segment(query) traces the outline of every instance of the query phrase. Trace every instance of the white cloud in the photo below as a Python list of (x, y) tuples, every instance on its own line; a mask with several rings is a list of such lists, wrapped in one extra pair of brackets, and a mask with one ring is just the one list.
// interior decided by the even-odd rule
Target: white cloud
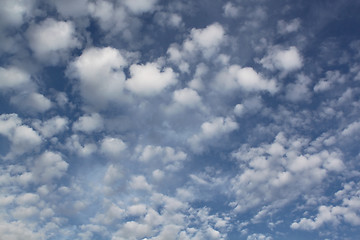
[(260, 60), (260, 62), (263, 66), (265, 68), (272, 70), (277, 70), (275, 69), (282, 71), (284, 74), (301, 69), (303, 65), (303, 59), (299, 51), (296, 47), (292, 46), (287, 49), (283, 49), (277, 46), (276, 46), (269, 49), (268, 53), (265, 57)]
[(114, 101), (122, 99), (122, 92), (125, 80), (125, 76), (122, 70), (125, 65), (127, 64), (125, 59), (117, 49), (109, 47), (101, 48), (92, 48), (85, 49), (82, 54), (70, 64), (67, 70), (67, 75), (73, 78), (78, 78), (80, 81), (80, 90), (81, 96), (85, 99), (86, 103), (96, 107), (103, 107), (110, 101)]
[(100, 26), (103, 30), (108, 31), (113, 34), (123, 32), (123, 38), (129, 38), (129, 30), (127, 29), (129, 26), (129, 20), (137, 24), (137, 20), (129, 18), (128, 14), (124, 7), (124, 6), (116, 4), (112, 2), (104, 0), (98, 0), (91, 2), (88, 6), (89, 11), (92, 16), (99, 21)]
[(149, 191), (153, 188), (152, 187), (147, 181), (146, 179), (143, 175), (139, 175), (137, 176), (132, 176), (132, 177), (129, 183), (130, 188), (134, 190), (142, 190)]
[(319, 81), (314, 87), (314, 91), (317, 92), (321, 92), (329, 90), (337, 83), (344, 83), (346, 80), (346, 76), (342, 74), (338, 71), (327, 71), (326, 73), (326, 77), (319, 80)]
[(166, 112), (171, 114), (180, 112), (187, 109), (197, 109), (203, 111), (207, 110), (206, 109), (201, 100), (201, 98), (198, 93), (194, 90), (190, 88), (182, 88), (184, 89), (175, 90), (173, 94), (173, 103), (168, 106), (165, 110)]
[(341, 133), (343, 136), (350, 136), (358, 133), (359, 131), (360, 133), (360, 121), (356, 121), (352, 123), (347, 126)]
[(176, 75), (171, 68), (166, 68), (161, 70), (160, 66), (156, 63), (148, 63), (144, 65), (139, 65), (135, 64), (130, 67), (130, 71), (131, 77), (126, 82), (126, 87), (132, 92), (138, 95), (143, 96), (154, 96), (158, 94), (163, 90), (168, 87), (177, 83)]
[(58, 12), (63, 16), (68, 17), (75, 17), (84, 16), (88, 14), (88, 0), (63, 0), (61, 1), (53, 0), (53, 4), (54, 3), (56, 7)]
[(204, 89), (203, 79), (202, 81), (202, 79), (205, 74), (209, 71), (208, 67), (205, 64), (201, 63), (196, 66), (196, 70), (193, 78), (188, 84), (190, 88), (194, 89), (199, 91)]
[(73, 127), (72, 127), (74, 131), (81, 131), (89, 134), (90, 133), (102, 130), (104, 126), (103, 119), (100, 114), (96, 113), (92, 113), (92, 114), (81, 116), (77, 121), (73, 123)]
[(286, 22), (283, 20), (279, 20), (277, 24), (277, 28), (279, 33), (282, 34), (286, 34), (298, 31), (301, 25), (301, 23), (300, 19), (296, 18), (288, 22)]
[(20, 205), (33, 205), (39, 202), (40, 198), (39, 199), (39, 195), (32, 193), (26, 193), (21, 195), (16, 198), (16, 203)]
[(68, 168), (69, 164), (65, 161), (64, 161), (62, 157), (59, 153), (49, 152), (51, 151), (46, 151), (35, 160), (34, 165), (32, 168), (33, 176), (35, 181), (38, 182), (44, 183), (48, 183), (55, 179), (61, 178), (66, 172)]
[(231, 188), (234, 192), (237, 200), (232, 205), (236, 211), (242, 212), (257, 206), (266, 206), (252, 219), (256, 222), (275, 211), (285, 204), (294, 199), (303, 193), (307, 193), (314, 186), (319, 184), (333, 171), (342, 172), (345, 168), (340, 154), (334, 151), (330, 152), (323, 150), (318, 152), (312, 148), (312, 154), (309, 153), (309, 142), (304, 139), (286, 139), (282, 133), (279, 133), (272, 144), (264, 144), (255, 148), (250, 148), (246, 144), (232, 155), (239, 161), (239, 167), (243, 171), (231, 181), (232, 185)]
[(31, 16), (32, 9), (34, 4), (34, 1), (30, 0), (3, 0), (1, 4), (2, 4), (2, 6), (0, 10), (0, 18), (2, 21), (0, 25), (4, 24), (12, 26), (19, 26), (23, 24), (24, 20), (30, 16)]
[[(137, 150), (139, 154), (138, 160), (145, 163), (146, 162), (150, 163), (152, 166), (156, 166), (156, 163), (159, 162), (167, 168), (165, 169), (174, 171), (179, 170), (182, 166), (182, 162), (186, 160), (187, 156), (185, 152), (179, 150), (177, 151), (171, 147), (166, 147), (158, 146), (148, 145), (144, 147), (138, 146)], [(161, 178), (164, 173), (154, 170), (153, 175), (156, 178)]]
[(69, 150), (70, 152), (74, 152), (78, 155), (84, 157), (89, 156), (95, 152), (96, 152), (97, 148), (97, 146), (93, 143), (91, 143), (87, 142), (78, 135), (75, 134), (68, 138), (65, 145), (68, 151)]
[(201, 98), (196, 91), (188, 88), (183, 88), (185, 89), (176, 90), (173, 94), (173, 100), (177, 103), (184, 106), (189, 107), (191, 108), (196, 107), (200, 104), (201, 104)]
[(25, 125), (22, 125), (22, 120), (15, 114), (2, 114), (0, 117), (0, 134), (7, 136), (11, 143), (11, 150), (8, 154), (8, 157), (19, 155), (33, 150), (42, 143), (41, 137), (31, 128)]
[(250, 97), (246, 99), (243, 103), (235, 105), (234, 110), (235, 115), (239, 117), (241, 117), (245, 115), (246, 114), (253, 114), (259, 112), (263, 107), (263, 105), (261, 97), (257, 96), (253, 96), (255, 97)]
[(273, 238), (269, 236), (267, 236), (263, 234), (257, 233), (256, 233), (249, 235), (247, 238), (247, 240), (273, 240)]
[(336, 198), (342, 201), (342, 203), (338, 205), (332, 206), (321, 205), (318, 209), (317, 217), (307, 218), (302, 218), (298, 221), (291, 224), (291, 228), (295, 229), (310, 230), (314, 230), (319, 228), (326, 224), (330, 223), (336, 226), (340, 224), (343, 220), (344, 221), (354, 226), (360, 226), (360, 206), (359, 185), (352, 182), (345, 184), (343, 189), (335, 193)]
[(303, 74), (299, 74), (295, 83), (288, 84), (286, 88), (286, 93), (285, 98), (290, 101), (295, 102), (306, 101), (310, 101), (312, 94), (311, 90), (310, 90), (309, 86), (311, 83), (311, 79)]
[(229, 91), (234, 90), (240, 88), (245, 91), (267, 91), (271, 93), (274, 93), (278, 91), (278, 87), (276, 81), (273, 79), (268, 80), (264, 78), (261, 74), (257, 73), (253, 68), (249, 67), (245, 67), (243, 68), (238, 65), (233, 65), (226, 69), (225, 69), (218, 74), (215, 79), (214, 87), (218, 91)]
[(169, 60), (177, 65), (182, 72), (189, 72), (189, 62), (192, 62), (195, 56), (200, 52), (207, 59), (211, 58), (219, 50), (220, 46), (224, 44), (227, 39), (224, 28), (218, 23), (214, 23), (202, 29), (193, 28), (190, 33), (187, 39), (185, 39), (181, 47), (176, 44), (173, 44), (168, 48), (167, 53), (169, 56)]
[(40, 121), (40, 120), (33, 122), (33, 124), (34, 128), (40, 132), (43, 136), (48, 138), (53, 136), (66, 130), (68, 123), (68, 119), (65, 117), (56, 116), (43, 122)]
[(210, 25), (203, 29), (195, 29), (193, 28), (190, 33), (191, 42), (189, 41), (184, 43), (184, 46), (185, 50), (191, 51), (193, 47), (192, 44), (194, 44), (202, 48), (207, 49), (208, 49), (219, 46), (224, 40), (225, 36), (225, 31), (222, 26), (218, 23), (215, 23)]
[(192, 136), (192, 137), (188, 139), (188, 143), (189, 143), (191, 148), (194, 152), (199, 153), (203, 152), (205, 147), (206, 143), (219, 138), (224, 135), (238, 129), (238, 124), (230, 118), (228, 118), (218, 117), (213, 119), (209, 122), (204, 122), (201, 126), (201, 132)]
[(33, 113), (45, 112), (49, 110), (52, 106), (52, 102), (46, 97), (42, 94), (35, 92), (31, 92), (33, 93), (22, 93), (18, 95), (13, 96), (10, 100), (11, 103), (15, 105), (23, 111)]
[(101, 150), (104, 154), (115, 157), (120, 155), (127, 147), (127, 146), (120, 138), (106, 137), (102, 140), (101, 145)]
[(238, 17), (240, 12), (239, 8), (235, 6), (230, 2), (227, 2), (223, 7), (225, 17), (232, 18)]
[(111, 164), (108, 168), (104, 176), (104, 183), (107, 185), (111, 185), (115, 183), (123, 177), (122, 169), (115, 165)]
[(175, 28), (179, 28), (183, 27), (184, 23), (183, 23), (181, 15), (175, 13), (163, 12), (157, 12), (155, 16), (155, 21), (161, 26), (167, 26)]
[(17, 219), (21, 219), (20, 220), (34, 217), (38, 215), (39, 213), (39, 211), (37, 207), (32, 206), (26, 207), (21, 206), (14, 208), (11, 215)]
[(29, 41), (30, 46), (36, 56), (41, 60), (47, 63), (56, 64), (60, 61), (65, 60), (67, 57), (69, 50), (80, 46), (80, 42), (75, 36), (75, 28), (72, 22), (68, 21), (57, 21), (51, 18), (49, 18), (38, 24), (32, 25), (28, 28), (27, 34)]
[(34, 240), (42, 239), (45, 237), (43, 232), (39, 232), (32, 228), (31, 225), (27, 225), (22, 221), (11, 221), (13, 222), (4, 219), (0, 219), (0, 234), (4, 239), (15, 240), (21, 239)]
[(146, 12), (153, 11), (157, 2), (157, 0), (125, 0), (124, 3), (130, 10), (131, 11), (136, 14), (140, 14)]
[(15, 89), (23, 87), (23, 85), (25, 85), (30, 82), (30, 75), (24, 71), (16, 67), (12, 66), (11, 66), (7, 68), (0, 67), (0, 89), (5, 89), (3, 90), (10, 89)]

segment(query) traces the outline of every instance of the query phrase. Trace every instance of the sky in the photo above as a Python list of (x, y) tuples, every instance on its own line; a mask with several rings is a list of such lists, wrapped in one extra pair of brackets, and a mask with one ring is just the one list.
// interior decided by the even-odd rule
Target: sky
[(356, 0), (228, 0), (0, 0), (0, 238), (6, 240), (138, 240), (221, 240), (356, 239), (360, 234), (360, 3)]

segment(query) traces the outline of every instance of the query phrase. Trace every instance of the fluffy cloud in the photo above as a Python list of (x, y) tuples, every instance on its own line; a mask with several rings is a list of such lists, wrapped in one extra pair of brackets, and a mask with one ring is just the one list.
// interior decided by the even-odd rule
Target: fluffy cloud
[(230, 18), (234, 18), (238, 16), (239, 16), (239, 12), (240, 12), (238, 7), (234, 6), (231, 2), (227, 2), (224, 6), (223, 8), (224, 12), (224, 14), (225, 16)]
[(96, 152), (97, 148), (96, 144), (88, 141), (86, 141), (86, 139), (78, 135), (75, 134), (71, 136), (66, 140), (65, 146), (69, 152), (73, 152), (80, 156), (85, 157), (89, 156), (95, 152)]
[(101, 151), (105, 154), (111, 156), (119, 156), (121, 152), (123, 152), (127, 147), (127, 146), (121, 139), (117, 138), (109, 137), (107, 137), (103, 139), (101, 143)]
[(326, 77), (319, 80), (319, 81), (314, 87), (314, 91), (317, 92), (321, 92), (326, 91), (332, 88), (337, 83), (344, 83), (346, 80), (346, 76), (341, 74), (339, 71), (327, 71), (326, 73)]
[(124, 3), (133, 13), (138, 14), (146, 12), (153, 11), (157, 2), (157, 0), (125, 0)]
[(1, 12), (0, 17), (2, 21), (0, 25), (5, 24), (11, 26), (20, 26), (24, 21), (27, 18), (31, 15), (32, 10), (34, 3), (34, 1), (30, 0), (29, 1), (25, 0), (6, 0), (2, 1), (2, 7), (0, 11)]
[(218, 23), (214, 23), (202, 29), (193, 28), (190, 33), (187, 39), (185, 39), (181, 47), (176, 44), (174, 44), (169, 47), (167, 52), (169, 56), (169, 60), (174, 63), (178, 65), (179, 69), (183, 72), (189, 72), (189, 66), (188, 62), (193, 61), (194, 57), (199, 51), (207, 59), (211, 58), (219, 49), (221, 45), (225, 43), (227, 39), (224, 28)]
[(299, 52), (299, 51), (296, 47), (292, 46), (291, 47), (287, 49), (283, 49), (279, 47), (276, 46), (269, 49), (268, 53), (265, 57), (260, 60), (260, 62), (263, 66), (264, 67), (271, 70), (279, 70), (283, 72), (285, 74), (294, 71), (299, 70), (303, 65), (303, 59)]
[(103, 120), (103, 118), (97, 113), (93, 113), (89, 115), (85, 115), (81, 117), (75, 122), (74, 121), (73, 127), (72, 127), (74, 131), (81, 131), (87, 133), (95, 132), (98, 131), (102, 130), (104, 125)]
[(295, 32), (300, 28), (301, 23), (300, 19), (296, 18), (288, 22), (286, 22), (283, 20), (279, 20), (277, 24), (277, 28), (279, 33), (282, 34), (286, 34), (290, 33)]
[[(138, 156), (138, 160), (144, 163), (149, 163), (149, 168), (153, 169), (157, 167), (162, 168), (164, 167), (166, 170), (175, 171), (180, 170), (182, 166), (182, 162), (187, 159), (187, 154), (184, 152), (179, 150), (177, 151), (171, 147), (166, 147), (158, 146), (148, 145), (144, 147), (138, 146), (136, 150), (139, 154)], [(153, 175), (158, 179), (163, 176), (163, 171), (157, 169), (153, 171)]]
[(272, 79), (270, 80), (265, 79), (262, 75), (256, 72), (253, 68), (249, 67), (245, 67), (243, 68), (238, 65), (233, 65), (219, 73), (216, 77), (214, 85), (214, 88), (219, 89), (223, 91), (228, 91), (240, 88), (245, 91), (267, 91), (271, 93), (277, 92), (278, 88), (276, 81)]
[(132, 92), (138, 95), (143, 96), (154, 96), (158, 94), (163, 90), (168, 87), (177, 83), (176, 75), (171, 68), (166, 68), (161, 70), (160, 66), (156, 63), (148, 63), (144, 65), (139, 65), (135, 64), (130, 66), (130, 71), (131, 77), (126, 82), (126, 87)]
[(237, 197), (237, 201), (231, 204), (238, 211), (242, 212), (259, 205), (264, 206), (268, 205), (269, 209), (263, 208), (264, 212), (258, 215), (253, 219), (256, 221), (273, 210), (277, 209), (280, 205), (285, 204), (292, 199), (297, 198), (302, 192), (306, 192), (317, 184), (321, 183), (330, 172), (338, 172), (345, 169), (340, 153), (334, 152), (329, 152), (325, 150), (315, 153), (309, 153), (307, 147), (308, 142), (304, 139), (297, 139), (287, 140), (284, 135), (280, 132), (273, 143), (255, 148), (250, 148), (245, 145), (232, 154), (239, 162), (239, 166), (243, 172), (232, 180), (232, 189)]
[(73, 78), (76, 78), (80, 80), (80, 91), (81, 95), (87, 103), (95, 107), (103, 107), (110, 101), (115, 101), (121, 99), (122, 93), (124, 86), (125, 76), (122, 70), (125, 65), (127, 64), (125, 59), (117, 49), (109, 47), (103, 48), (91, 48), (84, 50), (80, 57), (79, 57), (68, 66), (67, 75)]
[(36, 56), (41, 60), (48, 63), (56, 64), (60, 61), (65, 59), (69, 51), (73, 48), (80, 46), (80, 42), (75, 36), (75, 29), (73, 23), (68, 21), (57, 21), (51, 18), (49, 18), (38, 24), (32, 25), (28, 28), (27, 34), (29, 41), (30, 46)]
[(349, 183), (345, 184), (344, 189), (341, 190), (335, 193), (336, 198), (337, 198), (343, 202), (337, 206), (331, 206), (321, 205), (318, 209), (318, 214), (313, 218), (303, 218), (299, 221), (291, 224), (291, 228), (296, 229), (309, 230), (313, 230), (317, 229), (321, 227), (325, 224), (330, 224), (339, 225), (343, 221), (347, 222), (354, 226), (360, 226), (360, 204), (359, 185), (352, 182)]
[(88, 14), (88, 0), (67, 0), (59, 1), (53, 0), (53, 2), (57, 9), (59, 13), (63, 16), (69, 17), (71, 16), (75, 17), (84, 16)]
[(6, 90), (9, 89), (15, 89), (20, 88), (29, 83), (30, 81), (30, 75), (24, 71), (16, 67), (12, 66), (6, 68), (0, 67), (0, 89)]
[(179, 113), (187, 109), (196, 109), (198, 110), (205, 111), (206, 109), (202, 102), (201, 98), (198, 93), (194, 90), (190, 88), (185, 88), (183, 89), (175, 90), (173, 94), (173, 103), (171, 104), (165, 109), (167, 113), (174, 114)]
[(188, 143), (189, 143), (191, 148), (194, 152), (199, 153), (203, 152), (207, 143), (219, 138), (226, 134), (238, 129), (238, 125), (235, 121), (228, 117), (225, 118), (221, 117), (217, 117), (208, 122), (204, 122), (201, 126), (201, 132), (192, 136), (192, 137), (188, 139)]
[(0, 117), (0, 134), (5, 135), (10, 140), (11, 144), (11, 149), (7, 157), (11, 157), (25, 153), (33, 150), (42, 143), (42, 140), (38, 133), (28, 126), (22, 124), (22, 120), (15, 114), (2, 114)]
[(59, 153), (49, 152), (51, 151), (46, 151), (40, 156), (35, 160), (34, 165), (32, 168), (33, 177), (36, 182), (44, 183), (48, 183), (55, 179), (61, 178), (66, 172), (69, 165), (66, 161), (64, 161), (62, 157)]
[(15, 105), (23, 111), (26, 112), (32, 113), (45, 112), (49, 110), (52, 106), (52, 102), (46, 97), (42, 94), (41, 93), (33, 92), (29, 93), (25, 92), (18, 95), (13, 96), (10, 100), (11, 103)]
[(309, 87), (311, 83), (311, 79), (308, 77), (304, 75), (301, 74), (297, 76), (297, 79), (295, 83), (290, 83), (292, 84), (287, 85), (285, 98), (290, 101), (295, 102), (305, 101), (309, 101), (311, 97), (312, 93)]
[(63, 131), (67, 128), (68, 123), (68, 119), (64, 117), (57, 116), (42, 122), (38, 120), (33, 123), (34, 128), (40, 132), (43, 136), (48, 138), (53, 136)]

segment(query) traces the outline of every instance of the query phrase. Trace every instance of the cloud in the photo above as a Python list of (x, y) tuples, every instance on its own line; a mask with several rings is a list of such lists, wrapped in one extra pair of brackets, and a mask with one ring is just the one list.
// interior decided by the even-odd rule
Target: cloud
[(25, 112), (32, 113), (45, 112), (49, 110), (52, 106), (52, 102), (46, 97), (42, 94), (41, 93), (33, 92), (29, 93), (25, 92), (14, 96), (10, 99), (10, 102), (15, 105), (23, 111)]
[(73, 123), (73, 127), (72, 127), (74, 131), (81, 131), (89, 134), (90, 133), (102, 130), (104, 126), (103, 119), (100, 114), (96, 113), (92, 113), (92, 114), (81, 116), (77, 121)]
[(69, 152), (73, 152), (80, 156), (85, 157), (89, 156), (94, 153), (96, 152), (97, 148), (96, 144), (88, 141), (87, 142), (85, 138), (75, 134), (66, 139), (65, 147)]
[(17, 114), (2, 114), (0, 117), (0, 134), (5, 135), (10, 140), (11, 144), (11, 148), (9, 154), (8, 152), (8, 157), (11, 158), (15, 156), (23, 154), (27, 152), (32, 151), (42, 143), (42, 140), (38, 133), (28, 126), (22, 124), (22, 120), (19, 118)]
[(129, 90), (137, 95), (142, 96), (149, 97), (157, 95), (163, 90), (172, 85), (177, 83), (176, 75), (171, 68), (166, 68), (161, 70), (161, 67), (156, 63), (148, 63), (144, 65), (139, 65), (135, 64), (130, 66), (130, 71), (131, 77), (126, 82), (126, 86)]
[(31, 25), (27, 31), (27, 35), (29, 42), (30, 47), (34, 53), (36, 57), (43, 61), (45, 63), (56, 64), (66, 59), (71, 49), (80, 47), (80, 43), (75, 34), (75, 28), (72, 22), (68, 21), (57, 21), (52, 18), (48, 18), (40, 23)]
[(91, 47), (83, 51), (81, 55), (68, 65), (67, 75), (72, 78), (80, 79), (80, 93), (88, 105), (89, 104), (96, 108), (107, 106), (107, 103), (117, 101), (122, 99), (122, 93), (125, 81), (125, 74), (123, 73), (123, 69), (127, 64), (126, 60), (118, 50), (110, 47), (100, 48)]
[(321, 78), (318, 83), (314, 86), (314, 91), (317, 92), (321, 92), (330, 90), (336, 83), (344, 83), (346, 80), (346, 76), (341, 74), (339, 71), (328, 71), (326, 72), (326, 76), (325, 78)]
[(298, 49), (294, 46), (292, 46), (287, 49), (283, 49), (278, 46), (277, 46), (270, 48), (267, 55), (263, 58), (260, 61), (264, 68), (274, 71), (275, 70), (279, 70), (283, 72), (285, 74), (301, 69), (303, 65), (303, 59)]
[(14, 66), (11, 66), (6, 68), (0, 67), (0, 89), (6, 90), (9, 89), (16, 89), (21, 88), (25, 85), (27, 85), (30, 81), (30, 75), (26, 72)]
[(129, 187), (134, 190), (140, 190), (151, 191), (152, 187), (147, 181), (145, 177), (141, 175), (137, 175), (139, 176), (133, 176), (130, 181), (129, 183)]
[(121, 139), (117, 138), (110, 137), (106, 137), (102, 140), (101, 145), (101, 150), (104, 154), (115, 157), (120, 155), (127, 147), (127, 146)]
[[(150, 145), (144, 146), (146, 147), (138, 146), (136, 150), (139, 154), (138, 159), (140, 162), (147, 163), (151, 166), (150, 168), (158, 167), (160, 168), (165, 167), (163, 168), (169, 171), (179, 171), (182, 167), (182, 162), (187, 159), (187, 155), (185, 152), (166, 146), (166, 147)], [(157, 169), (153, 171), (153, 176), (158, 179), (162, 177), (164, 173), (161, 170)]]
[(288, 22), (287, 22), (283, 20), (279, 20), (277, 23), (277, 29), (280, 34), (286, 34), (298, 31), (301, 25), (301, 22), (299, 18), (296, 18), (292, 20)]
[(5, 0), (3, 1), (2, 2), (2, 7), (0, 11), (1, 12), (0, 17), (2, 21), (0, 25), (4, 24), (10, 26), (19, 26), (23, 24), (25, 20), (26, 19), (31, 16), (32, 10), (34, 3), (34, 1), (30, 0), (29, 1), (25, 0)]
[(53, 0), (53, 4), (55, 5), (57, 10), (62, 16), (69, 17), (75, 17), (86, 16), (88, 13), (88, 0), (67, 0), (59, 1)]
[(276, 81), (273, 79), (268, 80), (264, 78), (261, 74), (257, 73), (252, 67), (245, 67), (243, 68), (238, 65), (232, 65), (228, 68), (223, 70), (216, 76), (213, 88), (218, 89), (226, 92), (240, 88), (245, 91), (249, 92), (256, 91), (267, 91), (273, 94), (278, 91), (278, 87)]
[(184, 89), (175, 90), (173, 94), (173, 103), (168, 106), (165, 110), (167, 113), (174, 114), (179, 113), (188, 109), (194, 109), (202, 111), (206, 111), (206, 109), (202, 102), (201, 98), (198, 93), (194, 90), (190, 88), (182, 88)]
[(224, 16), (230, 18), (234, 18), (238, 17), (240, 12), (238, 7), (234, 6), (231, 2), (227, 2), (223, 7), (224, 12)]
[(38, 130), (43, 136), (48, 138), (53, 136), (57, 134), (62, 132), (67, 129), (68, 121), (69, 120), (65, 117), (56, 116), (54, 117), (43, 122), (42, 122), (38, 120), (33, 122), (33, 124), (32, 124), (36, 130)]
[(353, 182), (345, 184), (343, 189), (335, 193), (335, 197), (339, 200), (341, 200), (341, 204), (333, 206), (333, 205), (328, 206), (324, 205), (319, 206), (318, 211), (316, 217), (308, 218), (302, 218), (298, 221), (292, 223), (290, 227), (293, 229), (298, 229), (305, 230), (309, 231), (318, 229), (326, 224), (332, 224), (336, 226), (340, 225), (342, 221), (347, 222), (354, 226), (360, 226), (360, 213), (359, 186)]
[(209, 59), (217, 53), (221, 45), (225, 44), (227, 38), (225, 34), (225, 31), (221, 24), (217, 23), (214, 23), (202, 29), (192, 28), (188, 37), (184, 41), (180, 47), (178, 44), (173, 44), (168, 48), (167, 53), (169, 57), (170, 62), (176, 64), (182, 72), (189, 72), (189, 62), (193, 61), (195, 56), (200, 52), (205, 59)]
[(243, 212), (251, 208), (258, 206), (267, 206), (268, 209), (263, 214), (259, 214), (253, 220), (257, 220), (274, 211), (293, 199), (297, 198), (303, 192), (307, 192), (314, 186), (324, 181), (327, 175), (334, 171), (339, 173), (345, 169), (341, 155), (335, 151), (331, 152), (324, 150), (310, 153), (307, 149), (309, 143), (304, 139), (294, 139), (290, 140), (286, 139), (283, 133), (279, 133), (273, 143), (264, 145), (254, 148), (245, 145), (232, 154), (239, 162), (239, 168), (243, 171), (231, 180), (232, 184), (231, 188), (237, 196), (237, 201), (230, 205), (234, 206), (236, 211)]
[(205, 149), (205, 145), (213, 140), (218, 139), (224, 135), (229, 133), (235, 130), (239, 127), (237, 123), (229, 117), (224, 118), (222, 117), (217, 117), (208, 122), (204, 122), (201, 126), (201, 132), (197, 134), (194, 135), (188, 139), (188, 143), (189, 143), (192, 150), (196, 153), (202, 153)]
[(140, 14), (145, 12), (154, 11), (157, 0), (125, 0), (124, 3), (129, 9), (130, 11), (136, 14)]
[(34, 179), (37, 182), (43, 183), (47, 183), (51, 182), (56, 179), (61, 178), (66, 172), (68, 168), (69, 164), (65, 161), (63, 160), (62, 156), (58, 153), (53, 152), (49, 151), (46, 151), (36, 159), (33, 166), (32, 167), (32, 171)]
[(311, 83), (311, 79), (303, 74), (299, 74), (295, 83), (288, 84), (286, 87), (286, 93), (285, 98), (290, 101), (295, 102), (305, 101), (306, 102), (310, 101), (312, 94), (311, 90), (310, 90), (309, 86)]

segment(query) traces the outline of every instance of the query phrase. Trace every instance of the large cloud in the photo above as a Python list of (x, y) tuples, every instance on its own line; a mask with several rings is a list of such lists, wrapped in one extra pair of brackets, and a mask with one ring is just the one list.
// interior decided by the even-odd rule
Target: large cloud
[(80, 80), (80, 92), (86, 103), (98, 108), (106, 106), (107, 103), (121, 100), (125, 81), (125, 74), (122, 72), (127, 63), (125, 59), (117, 49), (109, 47), (101, 48), (96, 48), (92, 47), (83, 51), (81, 55), (70, 64), (67, 71), (67, 75), (73, 78), (76, 78)]
[(139, 65), (135, 64), (130, 67), (130, 71), (131, 77), (126, 82), (126, 87), (132, 92), (138, 95), (143, 96), (154, 96), (158, 94), (163, 90), (168, 87), (177, 83), (176, 75), (171, 68), (166, 68), (162, 70), (158, 63), (148, 63), (144, 65)]
[(298, 70), (303, 66), (303, 59), (298, 49), (294, 46), (292, 46), (288, 48), (283, 49), (277, 46), (276, 46), (269, 49), (268, 53), (265, 57), (260, 60), (260, 63), (266, 68), (272, 70), (279, 70), (283, 72), (284, 73), (286, 73)]
[(42, 142), (42, 140), (38, 133), (28, 126), (23, 124), (21, 119), (19, 118), (17, 114), (2, 114), (0, 117), (0, 133), (8, 138), (11, 143), (11, 147), (10, 151), (7, 156), (10, 158), (35, 150)]
[(29, 44), (35, 55), (38, 58), (46, 63), (56, 64), (61, 61), (67, 58), (70, 50), (76, 47), (80, 47), (80, 42), (75, 36), (75, 28), (73, 23), (69, 21), (57, 21), (53, 18), (49, 18), (38, 24), (31, 25), (27, 31), (27, 35), (29, 40)]

